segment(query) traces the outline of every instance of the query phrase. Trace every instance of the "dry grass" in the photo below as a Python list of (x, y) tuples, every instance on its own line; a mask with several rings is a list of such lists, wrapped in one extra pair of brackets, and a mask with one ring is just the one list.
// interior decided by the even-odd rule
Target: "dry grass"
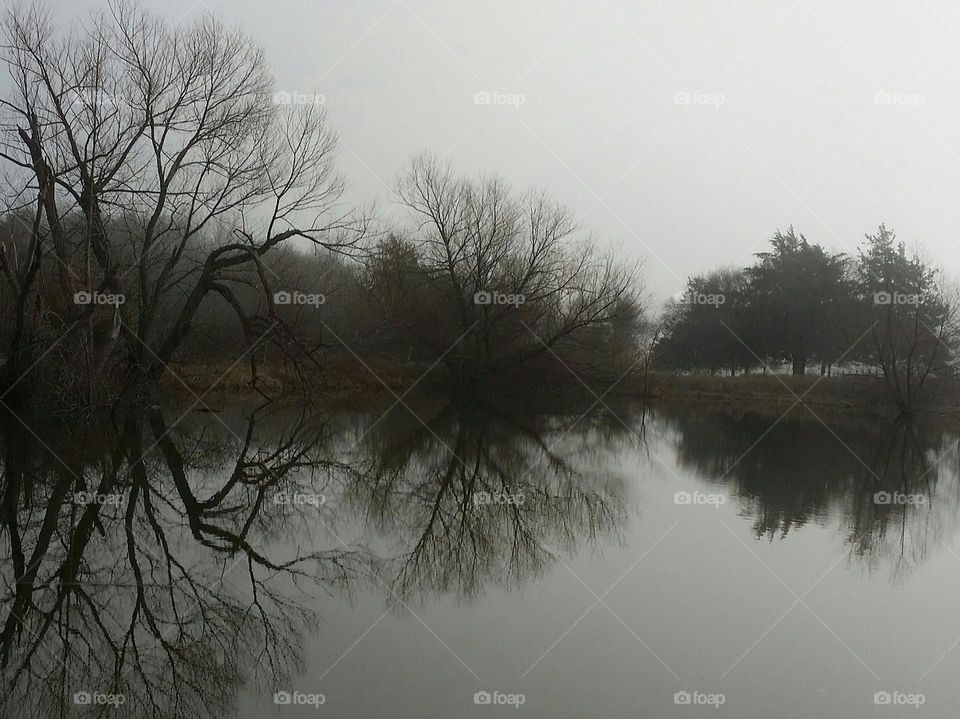
[[(883, 413), (896, 411), (882, 378), (859, 375), (840, 375), (831, 377), (754, 374), (734, 376), (656, 374), (653, 379), (651, 396), (667, 400), (781, 406), (785, 408), (801, 399), (804, 404)], [(423, 390), (442, 388), (445, 377), (442, 368), (435, 368), (428, 377), (420, 379), (430, 366), (416, 363), (396, 363), (386, 359), (366, 357), (361, 361), (351, 356), (329, 357), (323, 368), (304, 369), (305, 383), (289, 365), (280, 362), (258, 367), (258, 388), (272, 398), (306, 396), (336, 401), (359, 401), (365, 398), (399, 395), (416, 383)], [(249, 363), (220, 361), (211, 363), (179, 363), (163, 376), (161, 383), (169, 391), (176, 394), (205, 393), (216, 396), (260, 396), (252, 385)], [(931, 380), (918, 410), (960, 416), (960, 388), (953, 383)], [(642, 394), (642, 383), (623, 381), (618, 384), (616, 393), (631, 396)]]
[(867, 376), (847, 375), (830, 377), (763, 374), (751, 374), (732, 377), (712, 375), (658, 375), (655, 380), (654, 394), (662, 398), (740, 401), (793, 404), (800, 397), (807, 404), (826, 404), (838, 406), (879, 408), (889, 403), (882, 379)]
[[(257, 368), (257, 386), (271, 396), (286, 396), (302, 393), (305, 389), (309, 392), (321, 392), (325, 396), (357, 396), (401, 391), (416, 382), (423, 369), (391, 363), (382, 360), (365, 358), (362, 363), (353, 357), (336, 359), (326, 363), (322, 369), (312, 366), (302, 368), (302, 376), (298, 375), (292, 366), (286, 363), (259, 364)], [(161, 386), (174, 393), (246, 394), (255, 392), (249, 362), (245, 360), (238, 362), (220, 360), (209, 363), (193, 362), (177, 363), (161, 377)]]

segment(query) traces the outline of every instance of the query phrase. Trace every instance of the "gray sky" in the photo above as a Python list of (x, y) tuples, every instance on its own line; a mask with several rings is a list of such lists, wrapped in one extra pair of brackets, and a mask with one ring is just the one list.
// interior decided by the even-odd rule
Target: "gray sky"
[[(379, 201), (384, 214), (395, 211), (388, 189), (410, 156), (425, 149), (446, 157), (465, 173), (496, 172), (518, 188), (541, 187), (572, 210), (584, 229), (646, 262), (647, 283), (659, 300), (681, 289), (687, 275), (725, 264), (745, 264), (777, 228), (792, 224), (812, 241), (853, 253), (864, 235), (884, 221), (908, 244), (920, 242), (950, 271), (960, 275), (957, 236), (957, 191), (960, 186), (960, 47), (955, 40), (960, 8), (956, 2), (755, 2), (687, 0), (668, 2), (517, 0), (438, 1), (216, 0), (147, 0), (146, 7), (171, 18), (186, 18), (204, 6), (256, 38), (265, 48), (283, 91), (321, 94), (341, 139), (340, 167), (357, 202)], [(97, 3), (55, 1), (63, 18)], [(491, 93), (490, 104), (476, 104), (479, 92)]]

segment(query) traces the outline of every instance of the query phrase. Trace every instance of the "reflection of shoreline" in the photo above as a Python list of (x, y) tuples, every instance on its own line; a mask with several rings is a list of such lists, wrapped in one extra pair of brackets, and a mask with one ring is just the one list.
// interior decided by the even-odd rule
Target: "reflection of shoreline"
[[(299, 665), (302, 638), (316, 621), (303, 599), (326, 594), (339, 597), (358, 581), (403, 595), (452, 592), (463, 599), (478, 595), (487, 585), (520, 586), (553, 562), (556, 554), (618, 530), (623, 518), (620, 481), (578, 469), (576, 458), (554, 447), (571, 420), (549, 416), (492, 417), (474, 407), (432, 405), (427, 425), (406, 413), (350, 412), (335, 421), (306, 407), (261, 408), (252, 412), (195, 413), (175, 423), (156, 410), (126, 417), (118, 425), (90, 423), (70, 434), (37, 427), (51, 438), (49, 451), (16, 423), (0, 426), (0, 450), (6, 470), (0, 505), (16, 510), (3, 516), (5, 549), (17, 558), (5, 567), (7, 587), (16, 587), (0, 641), (9, 689), (5, 694), (5, 716), (37, 716), (62, 709), (67, 717), (87, 704), (70, 702), (73, 695), (126, 716), (167, 715), (176, 702), (179, 714), (228, 715), (240, 686), (275, 686)], [(327, 542), (324, 548), (309, 549), (329, 527), (337, 537), (350, 523), (391, 538), (391, 552), (379, 556), (364, 547)], [(54, 657), (68, 667), (68, 681), (36, 688)], [(50, 622), (69, 606), (67, 635), (83, 636), (82, 651)], [(476, 501), (482, 497), (523, 497), (523, 502)], [(597, 436), (609, 430), (584, 425)]]
[[(635, 406), (614, 404), (583, 415), (585, 407), (552, 414), (489, 411), (472, 402), (447, 404), (427, 398), (416, 403), (417, 417), (404, 407), (347, 410), (331, 417), (301, 406), (265, 407), (261, 411), (194, 414), (176, 424), (157, 412), (127, 418), (116, 426), (91, 423), (70, 435), (40, 424), (49, 452), (18, 423), (0, 424), (0, 446), (4, 467), (0, 506), (17, 510), (2, 513), (5, 586), (12, 588), (13, 610), (4, 614), (0, 643), (11, 688), (5, 699), (8, 716), (38, 716), (81, 691), (106, 701), (122, 690), (124, 701), (114, 712), (134, 716), (165, 712), (173, 697), (195, 714), (229, 715), (240, 686), (271, 689), (297, 669), (303, 640), (317, 623), (315, 598), (325, 594), (338, 601), (359, 585), (388, 601), (445, 595), (468, 604), (492, 588), (519, 591), (582, 549), (620, 543), (627, 528), (626, 497), (632, 485), (611, 470), (625, 456), (645, 456), (647, 436), (672, 448), (678, 468), (728, 490), (722, 495), (691, 493), (690, 505), (709, 505), (718, 495), (735, 498), (758, 538), (782, 537), (810, 522), (825, 525), (837, 518), (851, 555), (869, 566), (890, 560), (898, 573), (910, 570), (956, 524), (958, 488), (957, 456), (949, 451), (960, 433), (948, 425), (868, 422), (848, 415), (826, 418), (828, 428), (803, 409), (786, 415), (748, 411), (709, 411), (687, 405), (659, 405), (645, 415)], [(64, 684), (39, 683), (62, 656), (70, 669)], [(84, 637), (83, 651), (62, 637)], [(67, 633), (50, 617), (64, 617)]]
[[(260, 415), (225, 417), (213, 431), (210, 416), (196, 415), (175, 424), (154, 410), (109, 424), (85, 423), (68, 432), (55, 431), (56, 422), (44, 417), (30, 433), (17, 422), (0, 422), (0, 447), (4, 468), (0, 497), (3, 551), (11, 557), (2, 567), (7, 588), (0, 637), (0, 659), (6, 683), (3, 716), (71, 716), (89, 706), (107, 706), (116, 716), (225, 716), (232, 712), (238, 690), (245, 685), (269, 686), (292, 673), (300, 661), (302, 637), (312, 621), (309, 612), (275, 588), (284, 574), (317, 591), (346, 587), (370, 563), (360, 550), (275, 554), (268, 538), (294, 517), (283, 505), (268, 501), (273, 494), (308, 495), (313, 473), (331, 465), (321, 454), (323, 434), (308, 414), (293, 415), (269, 444), (260, 443), (255, 430)], [(62, 665), (63, 681), (44, 681)]]
[(780, 538), (810, 522), (825, 525), (836, 516), (852, 556), (872, 567), (889, 558), (899, 573), (924, 560), (929, 550), (956, 528), (960, 504), (960, 466), (956, 445), (960, 427), (957, 422), (903, 421), (876, 421), (848, 414), (814, 416), (802, 407), (788, 414), (727, 409), (710, 411), (690, 405), (657, 405), (653, 417), (670, 430), (679, 465), (698, 474), (708, 482), (724, 482), (740, 500), (743, 512), (753, 518), (756, 537)]
[[(345, 496), (348, 517), (363, 517), (368, 530), (379, 537), (389, 537), (398, 550), (388, 559), (384, 574), (397, 595), (453, 593), (460, 599), (474, 599), (488, 586), (517, 587), (542, 574), (555, 560), (553, 555), (607, 535), (618, 536), (625, 518), (622, 480), (597, 470), (596, 458), (580, 452), (568, 430), (574, 418), (540, 415), (491, 414), (472, 404), (450, 403), (417, 420), (405, 408), (396, 408), (378, 419), (376, 415), (353, 415), (353, 435), (360, 438), (360, 456), (373, 464), (370, 473), (357, 477)], [(580, 431), (601, 435), (585, 421)], [(603, 451), (595, 441), (593, 451)]]

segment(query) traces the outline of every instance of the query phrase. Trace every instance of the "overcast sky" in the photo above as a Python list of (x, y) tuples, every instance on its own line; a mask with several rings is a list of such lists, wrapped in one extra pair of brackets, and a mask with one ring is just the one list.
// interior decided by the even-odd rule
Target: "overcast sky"
[[(341, 141), (340, 166), (356, 202), (378, 200), (385, 213), (395, 210), (389, 188), (410, 156), (425, 149), (446, 157), (465, 173), (496, 172), (518, 188), (541, 187), (572, 210), (585, 230), (645, 260), (648, 285), (659, 300), (681, 289), (687, 276), (721, 265), (746, 264), (777, 228), (793, 225), (810, 240), (853, 253), (865, 234), (884, 221), (909, 245), (920, 242), (949, 270), (960, 275), (957, 212), (960, 183), (960, 43), (960, 2), (935, 2), (750, 2), (697, 0), (565, 2), (554, 0), (413, 0), (353, 1), (149, 0), (144, 5), (165, 16), (187, 22), (204, 7), (255, 37), (264, 47), (283, 91), (322, 94)], [(56, 1), (57, 14), (65, 19), (96, 3)]]

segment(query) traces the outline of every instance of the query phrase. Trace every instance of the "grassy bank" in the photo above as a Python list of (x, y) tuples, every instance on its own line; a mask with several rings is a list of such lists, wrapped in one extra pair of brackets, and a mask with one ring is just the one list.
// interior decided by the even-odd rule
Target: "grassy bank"
[(881, 379), (867, 376), (839, 376), (833, 377), (757, 374), (736, 376), (698, 375), (677, 375), (661, 374), (654, 377), (653, 394), (658, 397), (668, 399), (740, 400), (753, 402), (794, 403), (799, 396), (808, 404), (827, 404), (854, 407), (873, 406), (886, 403), (885, 388)]
[(346, 398), (381, 394), (399, 393), (414, 384), (426, 369), (408, 364), (401, 365), (378, 359), (364, 359), (363, 364), (352, 358), (339, 358), (326, 362), (322, 367), (303, 365), (299, 373), (288, 363), (273, 363), (258, 365), (256, 386), (251, 382), (252, 376), (249, 362), (245, 359), (239, 362), (218, 361), (212, 362), (177, 362), (161, 378), (161, 388), (173, 393), (207, 393), (211, 396), (256, 394), (256, 388), (272, 397), (284, 397), (300, 394), (306, 389), (307, 393), (321, 392), (325, 398)]
[[(395, 363), (385, 359), (365, 358), (362, 363), (353, 357), (337, 357), (326, 362), (322, 369), (303, 367), (299, 376), (288, 364), (271, 364), (258, 367), (258, 382), (253, 388), (249, 362), (179, 363), (162, 377), (162, 387), (173, 394), (204, 394), (211, 397), (259, 395), (256, 389), (272, 398), (293, 397), (305, 393), (329, 401), (357, 402), (365, 398), (400, 395), (417, 382), (420, 389), (443, 389), (443, 372), (435, 372), (421, 380), (429, 366), (415, 363)], [(804, 404), (885, 414), (897, 413), (883, 379), (875, 376), (843, 375), (829, 377), (756, 374), (734, 376), (708, 375), (679, 375), (659, 373), (651, 377), (647, 393), (652, 399), (787, 407), (800, 399)], [(922, 411), (960, 416), (960, 389), (953, 383), (931, 380), (925, 388), (923, 402), (917, 408)], [(642, 376), (623, 378), (611, 393), (604, 395), (607, 385), (594, 387), (596, 394), (611, 397), (616, 395), (637, 398), (644, 395)], [(536, 390), (535, 394), (542, 399), (580, 394), (589, 399), (589, 394), (580, 383), (571, 382), (571, 386)]]
[[(841, 375), (829, 377), (756, 374), (735, 376), (658, 374), (653, 378), (651, 395), (666, 400), (687, 400), (780, 405), (789, 405), (801, 398), (804, 404), (863, 410), (885, 414), (897, 413), (885, 383), (881, 377), (860, 375)], [(942, 414), (960, 415), (960, 389), (953, 383), (931, 379), (924, 388), (922, 401), (918, 403), (917, 410)]]

